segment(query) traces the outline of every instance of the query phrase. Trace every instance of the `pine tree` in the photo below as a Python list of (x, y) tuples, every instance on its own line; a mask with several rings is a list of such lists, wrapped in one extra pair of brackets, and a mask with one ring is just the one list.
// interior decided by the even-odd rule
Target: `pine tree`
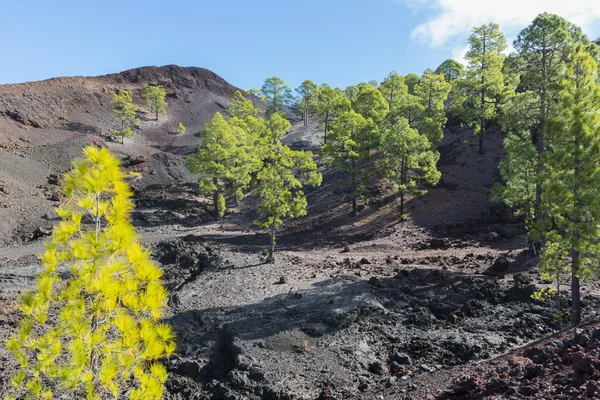
[(445, 81), (451, 83), (463, 75), (464, 70), (464, 66), (459, 62), (452, 59), (447, 59), (438, 66), (435, 71), (436, 74), (439, 74), (444, 76)]
[(416, 94), (416, 89), (422, 83), (422, 78), (417, 76), (416, 74), (410, 74), (406, 76), (404, 81), (406, 85), (407, 92), (395, 100), (395, 105), (390, 110), (390, 112), (387, 117), (389, 124), (392, 125), (401, 118), (407, 119), (410, 127), (414, 129), (419, 129), (423, 124), (425, 113), (426, 102), (422, 101)]
[(350, 101), (352, 103), (355, 101), (359, 91), (359, 87), (356, 85), (350, 85), (343, 90), (346, 96)]
[(317, 167), (309, 151), (295, 151), (285, 146), (277, 139), (269, 145), (264, 164), (257, 175), (258, 185), (254, 192), (260, 200), (259, 217), (255, 222), (256, 225), (269, 230), (270, 238), (270, 245), (268, 259), (271, 263), (274, 259), (274, 252), (276, 241), (276, 232), (286, 218), (295, 218), (306, 215), (307, 202), (306, 197), (302, 189), (305, 186), (319, 186), (322, 181), (322, 175), (316, 171)]
[(299, 107), (299, 111), (302, 116), (305, 127), (308, 122), (308, 118), (309, 114), (313, 112), (315, 107), (315, 101), (317, 97), (318, 93), (318, 86), (310, 80), (305, 80), (296, 90), (296, 91), (300, 97)]
[(413, 95), (415, 94), (414, 89), (416, 85), (420, 82), (421, 78), (417, 74), (411, 73), (404, 77), (404, 81), (407, 86), (409, 94)]
[[(573, 33), (578, 31), (560, 16), (544, 13), (537, 16), (531, 24), (520, 32), (514, 46), (518, 55), (512, 61), (510, 73), (518, 76), (519, 85), (503, 103), (500, 119), (504, 129), (514, 136), (514, 140), (521, 139), (524, 146), (529, 146), (528, 141), (536, 147), (536, 170), (533, 177), (529, 172), (517, 169), (512, 172), (527, 172), (528, 176), (508, 175), (503, 176), (506, 186), (505, 195), (515, 199), (520, 194), (509, 192), (510, 186), (514, 188), (522, 186), (511, 182), (533, 178), (534, 191), (533, 199), (527, 198), (521, 206), (532, 207), (524, 213), (531, 216), (531, 222), (541, 218), (542, 182), (541, 177), (545, 170), (544, 155), (549, 147), (546, 139), (549, 119), (556, 115), (561, 82), (564, 76), (569, 50), (574, 41)], [(519, 154), (515, 154), (512, 159), (516, 159)], [(515, 146), (515, 151), (521, 151)]]
[(367, 119), (371, 118), (376, 124), (381, 124), (384, 120), (389, 110), (389, 106), (387, 101), (379, 90), (370, 84), (366, 83), (362, 83), (358, 85), (358, 92), (355, 99), (352, 103), (353, 110)]
[(422, 182), (434, 186), (439, 180), (441, 175), (436, 166), (440, 154), (432, 149), (432, 145), (426, 136), (411, 128), (405, 118), (401, 118), (392, 126), (382, 132), (379, 149), (381, 153), (378, 165), (381, 175), (391, 180), (393, 186), (400, 194), (400, 208), (401, 220), (405, 219), (404, 207), (406, 194), (415, 195), (427, 192), (419, 187)]
[(180, 134), (184, 134), (186, 132), (186, 128), (181, 121), (180, 123), (179, 121), (177, 132)]
[[(57, 211), (62, 221), (56, 226), (41, 258), (45, 270), (36, 279), (36, 291), (23, 295), (21, 307), (24, 316), (15, 335), (6, 341), (6, 346), (16, 357), (20, 367), (12, 380), (15, 396), (30, 398), (84, 398), (94, 400), (107, 398), (162, 399), (167, 370), (159, 361), (175, 351), (174, 335), (170, 327), (162, 322), (168, 294), (161, 281), (162, 270), (150, 260), (150, 252), (144, 249), (138, 241), (128, 213), (135, 207), (130, 199), (131, 191), (119, 166), (119, 161), (107, 150), (91, 146), (84, 149), (84, 158), (74, 161), (72, 170), (65, 176), (61, 187), (67, 199)], [(62, 271), (63, 266), (68, 269), (67, 276)]]
[(140, 121), (137, 117), (138, 106), (134, 104), (131, 96), (127, 90), (122, 89), (117, 93), (113, 94), (112, 100), (110, 102), (114, 114), (118, 117), (121, 122), (121, 130), (112, 130), (112, 134), (120, 139), (122, 145), (124, 142), (124, 138), (127, 137), (135, 136), (135, 132), (131, 127), (137, 127)]
[(165, 99), (166, 95), (166, 91), (164, 87), (160, 85), (155, 86), (148, 86), (143, 92), (141, 98), (149, 104), (150, 113), (151, 112), (155, 113), (156, 120), (158, 121), (158, 117), (159, 113), (165, 115), (166, 115), (166, 106), (167, 104)]
[(290, 88), (285, 83), (283, 80), (277, 77), (272, 77), (267, 79), (261, 88), (260, 92), (267, 103), (267, 117), (274, 113), (278, 113), (281, 112), (284, 105), (290, 105), (293, 99)]
[(408, 93), (408, 88), (404, 81), (404, 77), (400, 75), (395, 71), (393, 71), (386, 77), (379, 87), (379, 89), (388, 103), (390, 112), (394, 113), (398, 109), (403, 98), (405, 98)]
[(370, 171), (371, 151), (378, 146), (378, 133), (377, 126), (371, 118), (367, 119), (354, 111), (348, 111), (335, 119), (330, 133), (330, 139), (322, 150), (323, 157), (328, 166), (349, 176), (349, 180), (342, 182), (347, 189), (347, 198), (352, 204), (352, 216), (357, 215), (357, 201), (365, 192), (364, 183), (370, 180)]
[(504, 84), (502, 72), (504, 57), (503, 51), (507, 48), (505, 39), (497, 24), (490, 23), (473, 29), (473, 33), (469, 38), (469, 49), (465, 57), (468, 62), (465, 73), (465, 78), (459, 81), (455, 92), (455, 100), (462, 116), (468, 125), (474, 128), (474, 133), (479, 135), (479, 152), (484, 154), (484, 136), (489, 122), (497, 117), (497, 98), (504, 90)]
[(234, 127), (222, 117), (221, 113), (216, 113), (212, 120), (208, 123), (200, 134), (202, 143), (197, 154), (186, 157), (186, 167), (192, 174), (199, 174), (199, 188), (201, 194), (213, 196), (214, 214), (216, 220), (223, 216), (226, 210), (226, 204), (224, 194), (228, 188), (235, 187), (234, 191), (239, 197), (241, 189), (250, 183), (248, 156), (243, 146), (239, 142)]
[(445, 81), (442, 75), (432, 73), (431, 71), (426, 71), (420, 81), (415, 85), (414, 90), (415, 95), (420, 105), (420, 111), (421, 115), (417, 117), (419, 121), (415, 124), (420, 134), (424, 134), (433, 144), (439, 143), (443, 137), (443, 129), (447, 120), (444, 105), (448, 97), (451, 88), (451, 84)]
[(600, 230), (600, 86), (597, 82), (598, 69), (595, 60), (580, 44), (571, 57), (566, 76), (561, 85), (562, 89), (556, 117), (548, 121), (547, 140), (554, 144), (552, 151), (545, 154), (545, 168), (542, 177), (543, 187), (541, 209), (547, 217), (544, 221), (537, 221), (536, 232), (547, 241), (542, 257), (541, 267), (544, 272), (553, 272), (552, 264), (555, 259), (570, 259), (572, 306), (572, 323), (577, 324), (581, 321), (580, 278), (587, 279), (597, 272), (600, 259), (600, 249), (598, 245)]
[(230, 116), (234, 118), (244, 119), (251, 116), (256, 117), (258, 110), (254, 106), (252, 102), (244, 97), (240, 91), (236, 91), (229, 105), (228, 110)]
[(332, 88), (326, 84), (322, 84), (319, 89), (316, 104), (316, 111), (324, 127), (324, 144), (327, 143), (327, 138), (330, 122), (342, 113), (350, 110), (351, 106), (350, 101), (342, 90), (338, 88)]

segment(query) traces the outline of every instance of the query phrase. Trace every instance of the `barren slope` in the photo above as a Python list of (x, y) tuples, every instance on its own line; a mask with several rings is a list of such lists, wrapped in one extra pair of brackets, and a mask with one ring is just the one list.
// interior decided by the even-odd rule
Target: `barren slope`
[[(49, 176), (63, 173), (86, 144), (105, 141), (110, 148), (123, 156), (140, 157), (139, 161), (149, 160), (136, 167), (147, 172), (135, 185), (139, 188), (152, 184), (161, 185), (193, 181), (182, 166), (180, 155), (193, 151), (198, 144), (197, 133), (214, 114), (226, 107), (236, 89), (217, 75), (204, 68), (162, 67), (146, 67), (98, 77), (79, 77), (57, 78), (44, 81), (12, 85), (0, 85), (0, 221), (0, 243), (31, 239), (33, 233), (38, 227), (48, 225), (40, 218), (45, 215), (51, 216), (57, 199), (55, 181)], [(126, 140), (125, 146), (110, 141), (110, 131), (119, 125), (111, 112), (109, 102), (113, 93), (121, 89), (128, 89), (138, 104), (142, 104), (141, 93), (147, 86), (161, 84), (167, 89), (168, 114), (157, 121), (142, 106), (141, 125), (138, 136)], [(179, 136), (175, 133), (179, 121), (186, 125), (188, 133)]]

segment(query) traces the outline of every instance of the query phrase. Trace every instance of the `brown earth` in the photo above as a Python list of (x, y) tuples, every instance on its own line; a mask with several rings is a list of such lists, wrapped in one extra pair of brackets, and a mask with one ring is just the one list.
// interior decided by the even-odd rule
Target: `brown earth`
[[(562, 294), (558, 301), (539, 303), (529, 297), (538, 288), (547, 286), (535, 268), (536, 259), (527, 254), (523, 225), (507, 210), (489, 203), (491, 186), (498, 180), (497, 166), (502, 156), (502, 134), (495, 127), (488, 131), (486, 155), (479, 155), (471, 130), (450, 126), (440, 147), (442, 180), (426, 194), (410, 199), (407, 205), (408, 221), (399, 223), (398, 199), (384, 181), (371, 187), (372, 201), (361, 205), (358, 217), (350, 217), (350, 206), (339, 202), (338, 175), (323, 169), (324, 185), (308, 191), (309, 216), (285, 223), (279, 234), (275, 264), (265, 264), (263, 254), (269, 238), (254, 226), (256, 200), (250, 197), (231, 207), (222, 222), (211, 221), (209, 199), (198, 195), (194, 179), (183, 168), (183, 156), (194, 151), (198, 144), (197, 132), (214, 113), (223, 110), (236, 89), (211, 72), (201, 69), (170, 66), (143, 68), (95, 78), (62, 78), (20, 85), (0, 85), (0, 240), (5, 246), (0, 248), (0, 339), (6, 338), (19, 320), (16, 300), (22, 291), (30, 288), (40, 267), (35, 255), (43, 249), (41, 239), (56, 220), (53, 208), (58, 202), (56, 175), (68, 169), (70, 160), (89, 142), (102, 142), (122, 157), (127, 168), (142, 171), (142, 177), (134, 183), (136, 205), (132, 220), (163, 269), (171, 292), (169, 321), (178, 333), (178, 355), (169, 362), (168, 399), (361, 399), (502, 398), (524, 396), (524, 392), (558, 398), (558, 392), (543, 387), (554, 375), (564, 377), (558, 384), (575, 388), (583, 396), (597, 369), (578, 379), (568, 377), (570, 365), (584, 362), (587, 353), (594, 357), (596, 330), (585, 331), (589, 341), (578, 346), (562, 346), (549, 356), (543, 374), (527, 379), (525, 346), (540, 348), (562, 327), (555, 319), (556, 304), (565, 309), (568, 299)], [(108, 134), (116, 125), (107, 103), (113, 91), (129, 88), (137, 102), (146, 84), (164, 84), (168, 94), (168, 115), (156, 121), (143, 111), (141, 131), (122, 145), (110, 141)], [(295, 121), (284, 141), (292, 147), (317, 151), (322, 139), (317, 121), (311, 121), (307, 127)], [(0, 345), (0, 395), (4, 394), (14, 362)], [(591, 317), (600, 304), (595, 286), (584, 290), (585, 314)], [(501, 365), (511, 359), (522, 360), (514, 376)], [(189, 131), (181, 136), (173, 133), (181, 120)]]

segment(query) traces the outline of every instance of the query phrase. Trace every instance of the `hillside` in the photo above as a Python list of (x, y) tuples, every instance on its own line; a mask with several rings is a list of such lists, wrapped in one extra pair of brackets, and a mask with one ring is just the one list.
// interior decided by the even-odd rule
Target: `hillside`
[[(154, 184), (164, 185), (172, 183), (194, 181), (181, 166), (181, 158), (174, 156), (194, 151), (198, 144), (197, 133), (216, 112), (224, 110), (236, 89), (216, 74), (201, 68), (185, 68), (172, 65), (161, 67), (143, 67), (105, 76), (56, 78), (38, 82), (10, 85), (0, 85), (0, 218), (3, 222), (0, 226), (0, 244), (15, 241), (27, 241), (38, 228), (48, 226), (40, 217), (52, 214), (57, 198), (56, 176), (68, 169), (73, 158), (79, 155), (82, 147), (91, 142), (104, 142), (112, 150), (124, 156), (148, 161), (136, 167), (147, 172), (135, 186), (139, 188)], [(112, 115), (109, 104), (112, 94), (121, 89), (129, 90), (137, 104), (142, 104), (141, 93), (146, 86), (161, 84), (167, 89), (168, 114), (157, 122), (142, 106), (140, 134), (121, 145), (110, 140), (110, 131), (118, 126), (116, 118)], [(183, 135), (175, 134), (179, 121), (186, 125), (188, 134)]]

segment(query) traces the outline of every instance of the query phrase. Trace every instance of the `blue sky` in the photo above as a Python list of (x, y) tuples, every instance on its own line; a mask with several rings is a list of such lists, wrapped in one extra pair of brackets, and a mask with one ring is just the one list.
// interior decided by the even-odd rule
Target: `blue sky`
[(75, 75), (99, 75), (141, 66), (173, 64), (208, 68), (242, 89), (261, 85), (266, 77), (277, 75), (295, 88), (304, 78), (341, 87), (371, 79), (382, 80), (392, 69), (404, 74), (411, 72), (421, 73), (426, 67), (434, 68), (447, 57), (462, 57), (469, 30), (473, 26), (494, 21), (504, 27), (509, 40), (540, 11), (556, 12), (583, 26), (585, 31), (594, 38), (600, 35), (600, 7), (595, 0), (575, 0), (556, 2), (549, 0), (507, 0), (501, 1), (469, 0), (212, 0), (131, 1), (15, 0), (4, 2), (0, 34), (3, 39), (0, 67), (0, 83), (12, 83)]

